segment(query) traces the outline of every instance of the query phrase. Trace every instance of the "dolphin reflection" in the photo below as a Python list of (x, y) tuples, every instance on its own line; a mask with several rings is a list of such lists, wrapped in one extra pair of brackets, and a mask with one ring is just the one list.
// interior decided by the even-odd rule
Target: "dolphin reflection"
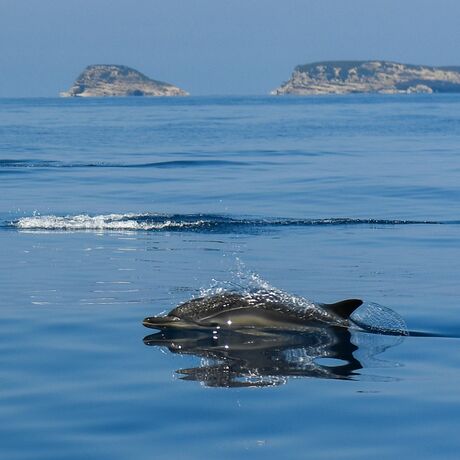
[(336, 326), (310, 328), (307, 332), (279, 332), (255, 330), (247, 331), (223, 330), (215, 334), (197, 330), (166, 330), (144, 337), (145, 345), (167, 347), (170, 352), (183, 355), (192, 355), (202, 358), (200, 366), (178, 370), (182, 380), (198, 381), (209, 387), (258, 387), (285, 384), (288, 377), (306, 377), (330, 379), (353, 379), (359, 369), (363, 367), (361, 362), (352, 354), (359, 348), (351, 342), (351, 333), (347, 328)]

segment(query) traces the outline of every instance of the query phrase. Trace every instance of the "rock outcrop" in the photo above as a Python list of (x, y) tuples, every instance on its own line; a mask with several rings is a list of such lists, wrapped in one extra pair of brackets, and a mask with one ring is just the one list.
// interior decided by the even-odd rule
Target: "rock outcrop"
[(283, 95), (287, 94), (300, 95), (344, 94), (353, 93), (378, 93), (397, 94), (445, 92), (460, 92), (460, 67), (434, 67), (418, 65), (412, 65), (386, 61), (326, 61), (297, 66), (289, 80), (270, 93), (274, 95)]
[(187, 92), (171, 84), (154, 80), (149, 78), (136, 70), (126, 66), (120, 65), (90, 65), (79, 76), (69, 91), (60, 93), (60, 97), (112, 97), (135, 96), (188, 96)]

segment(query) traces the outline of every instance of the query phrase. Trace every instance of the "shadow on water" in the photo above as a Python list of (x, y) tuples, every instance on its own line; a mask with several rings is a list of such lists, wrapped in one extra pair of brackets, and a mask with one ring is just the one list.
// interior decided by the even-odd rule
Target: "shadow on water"
[[(341, 326), (314, 327), (305, 332), (279, 332), (255, 330), (248, 332), (225, 330), (216, 332), (193, 330), (166, 330), (144, 337), (144, 343), (149, 346), (166, 347), (171, 353), (183, 355), (192, 355), (201, 359), (200, 366), (176, 370), (182, 380), (198, 381), (209, 387), (264, 387), (285, 384), (289, 378), (298, 377), (349, 380), (358, 380), (361, 376), (359, 371), (367, 365), (380, 367), (397, 366), (397, 364), (375, 360), (375, 355), (382, 353), (388, 348), (402, 343), (403, 337), (374, 336), (371, 340), (354, 339), (355, 332)], [(375, 334), (360, 334), (360, 336), (370, 336)]]

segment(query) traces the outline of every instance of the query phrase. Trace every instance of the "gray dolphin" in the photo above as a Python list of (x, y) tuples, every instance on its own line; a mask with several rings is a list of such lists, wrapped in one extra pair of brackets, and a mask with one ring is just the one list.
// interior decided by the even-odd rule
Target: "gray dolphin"
[(165, 316), (148, 317), (143, 320), (143, 325), (150, 328), (159, 329), (194, 329), (213, 328), (237, 330), (247, 328), (290, 330), (307, 330), (311, 327), (322, 325), (349, 327), (349, 317), (363, 302), (358, 299), (350, 299), (332, 304), (315, 304), (299, 305), (276, 293), (269, 291), (258, 291), (253, 293), (244, 294), (232, 293), (224, 293), (193, 299), (177, 306)]

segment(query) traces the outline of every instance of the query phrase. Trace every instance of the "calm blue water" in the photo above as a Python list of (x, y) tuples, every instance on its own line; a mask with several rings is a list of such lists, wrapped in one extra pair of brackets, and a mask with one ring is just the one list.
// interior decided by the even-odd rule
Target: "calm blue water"
[[(215, 98), (87, 100), (55, 99), (0, 99), (0, 459), (77, 459), (322, 458), (458, 458), (460, 419), (460, 179), (460, 95), (418, 95), (305, 98)], [(275, 341), (259, 337), (242, 347), (238, 338), (221, 336), (218, 341), (192, 338), (154, 345), (141, 319), (170, 309), (184, 301), (220, 286), (244, 289), (252, 284), (270, 285), (294, 295), (327, 303), (354, 296), (384, 306), (404, 318), (408, 329), (428, 336), (387, 336), (354, 330), (339, 339), (326, 330), (311, 340), (303, 336)], [(375, 323), (386, 321), (378, 314)]]

